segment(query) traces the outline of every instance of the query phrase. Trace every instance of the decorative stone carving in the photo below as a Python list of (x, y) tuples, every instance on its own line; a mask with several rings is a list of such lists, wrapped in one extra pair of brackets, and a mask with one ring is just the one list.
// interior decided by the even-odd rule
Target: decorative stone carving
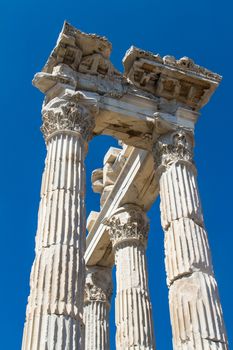
[(214, 91), (221, 80), (221, 76), (210, 71), (194, 63), (190, 58), (186, 57), (177, 60), (172, 56), (166, 56), (162, 58), (158, 55), (138, 49), (132, 46), (127, 52), (123, 60), (126, 76), (130, 82), (140, 88), (157, 96), (164, 97), (170, 100), (172, 99), (176, 99), (178, 103), (184, 103), (193, 108), (198, 109), (208, 102), (210, 95)]
[[(36, 74), (33, 80), (34, 85), (38, 87), (42, 92), (46, 93), (58, 83), (72, 86), (76, 89), (79, 88), (80, 81), (84, 79), (85, 80), (92, 84), (96, 85), (98, 78), (101, 83), (100, 90), (104, 93), (111, 92), (123, 95), (125, 89), (122, 85), (121, 80), (124, 80), (121, 73), (117, 71), (109, 59), (112, 47), (111, 43), (104, 37), (98, 36), (94, 34), (87, 34), (80, 31), (73, 27), (69, 23), (65, 22), (56, 44), (41, 72)], [(89, 79), (85, 79), (85, 75), (89, 75)], [(119, 82), (116, 84), (116, 79)], [(113, 77), (115, 80), (113, 83)]]
[(97, 267), (87, 267), (86, 270), (86, 280), (84, 294), (84, 302), (99, 301), (110, 303), (110, 302), (112, 295), (113, 288), (112, 284), (111, 269), (109, 268), (101, 267), (95, 266)]
[(207, 235), (205, 229), (196, 177), (196, 170), (192, 160), (192, 136), (183, 130), (178, 130), (161, 136), (155, 145), (154, 150), (155, 160), (158, 166), (162, 166), (162, 171), (157, 173), (160, 177), (161, 219), (165, 235), (165, 261), (169, 291), (169, 300), (173, 339), (173, 350), (190, 349), (204, 350), (211, 349), (227, 350), (228, 346), (222, 311), (211, 261), (211, 257)]
[[(148, 220), (141, 208), (149, 208), (157, 191), (159, 178), (161, 200), (162, 224), (165, 234), (165, 254), (174, 349), (217, 350), (227, 350), (228, 346), (216, 281), (215, 281), (197, 186), (195, 167), (193, 163), (193, 132), (199, 109), (205, 105), (221, 80), (220, 76), (195, 64), (192, 60), (186, 57), (177, 60), (172, 56), (161, 57), (135, 48), (129, 50), (124, 58), (125, 76), (118, 72), (109, 60), (111, 45), (106, 38), (83, 33), (65, 22), (57, 43), (41, 73), (36, 74), (33, 83), (46, 95), (43, 107), (43, 120), (42, 131), (47, 143), (47, 154), (42, 183), (36, 242), (36, 255), (31, 274), (30, 287), (22, 350), (69, 350), (84, 349), (83, 324), (83, 305), (86, 334), (85, 350), (109, 350), (108, 322), (111, 290), (109, 272), (99, 267), (89, 268), (84, 292), (85, 275), (84, 270), (85, 232), (85, 169), (84, 162), (86, 146), (92, 135), (106, 134), (122, 139), (124, 143), (150, 151), (149, 155), (144, 151), (133, 151), (123, 175), (121, 170), (127, 157), (125, 151), (111, 150), (105, 159), (103, 170), (98, 169), (93, 175), (93, 188), (102, 194), (101, 203), (104, 207), (100, 213), (91, 214), (89, 225), (91, 229), (92, 248), (98, 246), (97, 258), (86, 261), (111, 267), (115, 255), (117, 287), (116, 306), (117, 350), (129, 349), (151, 350), (155, 348), (152, 317), (148, 286), (145, 250), (148, 233)], [(153, 170), (152, 153), (159, 168), (158, 172)], [(104, 245), (99, 236), (104, 227)], [(94, 120), (98, 111), (97, 100), (100, 107), (100, 115)], [(111, 196), (111, 205), (105, 205)], [(123, 192), (118, 195), (119, 187)], [(104, 217), (111, 218), (104, 222)]]
[(73, 70), (78, 70), (79, 65), (83, 56), (87, 56), (96, 53), (101, 53), (102, 57), (107, 58), (109, 57), (111, 50), (111, 43), (104, 37), (99, 36), (94, 34), (87, 34), (82, 32), (71, 25), (67, 22), (65, 22), (62, 30), (57, 41), (56, 46), (52, 52), (44, 68), (43, 67), (43, 72), (51, 73), (54, 67), (60, 63), (64, 63), (70, 66)]
[(118, 210), (108, 222), (109, 228), (109, 233), (113, 244), (115, 255), (117, 290), (115, 309), (116, 313), (115, 319), (117, 328), (116, 341), (116, 350), (129, 350), (133, 348), (144, 350), (155, 350), (153, 327), (152, 314), (149, 292), (147, 274), (147, 266), (145, 252), (145, 245), (147, 240), (148, 230), (148, 220), (145, 213), (140, 208), (135, 205), (129, 204)]
[(85, 247), (85, 204), (84, 200), (85, 190), (85, 167), (84, 162), (87, 145), (87, 141), (91, 138), (95, 123), (95, 115), (98, 111), (97, 99), (88, 97), (83, 93), (70, 90), (68, 92), (50, 100), (46, 99), (43, 106), (43, 122), (42, 129), (47, 145), (47, 154), (41, 189), (41, 199), (38, 220), (38, 226), (36, 238), (36, 255), (32, 270), (30, 284), (30, 294), (28, 302), (22, 349), (27, 350), (42, 350), (55, 348), (59, 350), (64, 350), (69, 346), (71, 350), (83, 349), (84, 339), (82, 318), (83, 314), (83, 302), (85, 275), (84, 255)]
[(68, 131), (72, 131), (76, 132), (80, 134), (84, 140), (88, 141), (92, 136), (93, 131), (95, 126), (95, 120), (94, 116), (98, 111), (97, 103), (96, 100), (88, 98), (82, 93), (78, 92), (79, 93), (74, 94), (71, 99), (67, 101), (61, 100), (60, 104), (54, 108), (48, 108), (46, 105), (43, 109), (43, 124), (41, 128), (43, 134), (46, 141), (56, 132)]
[(221, 76), (209, 70), (194, 63), (194, 61), (186, 56), (176, 60), (174, 56), (167, 55), (162, 58), (159, 54), (154, 54), (148, 51), (145, 51), (141, 49), (131, 46), (128, 51), (127, 51), (123, 60), (124, 65), (126, 74), (128, 74), (133, 62), (142, 58), (146, 59), (150, 61), (178, 68), (187, 72), (191, 71), (206, 78), (212, 79), (220, 82), (222, 78)]
[(84, 297), (84, 312), (85, 334), (85, 350), (109, 350), (110, 346), (109, 341), (109, 315), (110, 303), (112, 292), (112, 283), (111, 268), (105, 267), (96, 266), (87, 267), (86, 274), (86, 279)]
[(149, 225), (148, 220), (144, 212), (140, 208), (135, 205), (128, 204), (116, 211), (116, 212), (110, 219), (105, 222), (110, 228), (110, 238), (112, 242), (114, 248), (116, 248), (119, 243), (134, 241), (134, 242), (146, 245), (148, 236)]
[(121, 76), (121, 74), (117, 71), (109, 60), (105, 58), (100, 54), (95, 54), (89, 55), (82, 58), (79, 68), (79, 72), (83, 73), (87, 73), (93, 75), (99, 75), (106, 76), (104, 75), (111, 76)]
[(192, 163), (193, 161), (193, 139), (191, 134), (179, 128), (178, 130), (167, 133), (161, 136), (155, 144), (153, 150), (155, 161), (157, 166), (163, 166), (165, 167), (178, 160), (186, 161)]

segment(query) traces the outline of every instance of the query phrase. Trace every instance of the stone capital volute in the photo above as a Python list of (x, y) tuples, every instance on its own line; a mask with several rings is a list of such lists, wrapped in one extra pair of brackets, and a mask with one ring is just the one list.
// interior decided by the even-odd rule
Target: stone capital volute
[(136, 205), (128, 204), (123, 207), (118, 209), (106, 222), (106, 224), (109, 228), (109, 233), (114, 249), (120, 246), (118, 244), (124, 243), (126, 244), (132, 242), (146, 246), (147, 242), (149, 228), (149, 224), (148, 219), (146, 214), (140, 207)]
[(188, 162), (192, 164), (193, 162), (193, 147), (194, 143), (192, 134), (180, 128), (174, 131), (170, 131), (160, 136), (154, 145), (153, 150), (153, 154), (155, 161), (157, 167), (162, 167), (166, 169), (168, 167), (175, 162), (180, 161)]
[(41, 130), (47, 143), (54, 134), (64, 132), (69, 133), (78, 133), (82, 137), (84, 141), (89, 141), (92, 137), (93, 132), (95, 125), (95, 116), (98, 112), (98, 108), (97, 101), (93, 98), (87, 98), (84, 94), (80, 92), (76, 92), (74, 95), (67, 99), (61, 98), (56, 98), (51, 101), (43, 106), (42, 111), (42, 116), (43, 122)]

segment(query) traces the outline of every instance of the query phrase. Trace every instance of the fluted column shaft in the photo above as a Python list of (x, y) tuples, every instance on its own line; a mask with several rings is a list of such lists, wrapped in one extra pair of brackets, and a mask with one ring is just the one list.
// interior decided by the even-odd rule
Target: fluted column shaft
[(117, 290), (115, 306), (117, 334), (116, 335), (116, 350), (122, 350), (133, 349), (144, 350), (155, 349), (154, 338), (152, 315), (152, 311), (149, 293), (148, 282), (146, 257), (145, 253), (148, 231), (148, 222), (145, 214), (138, 206), (129, 205), (119, 209), (109, 221), (110, 229), (110, 235), (115, 253), (116, 275)]
[[(72, 102), (62, 101), (61, 106), (54, 108), (50, 108), (43, 113), (43, 125), (42, 129), (47, 143), (47, 155), (45, 163), (45, 169), (43, 174), (36, 240), (36, 254), (31, 273), (30, 282), (30, 293), (28, 301), (24, 331), (22, 350), (71, 350), (83, 348), (83, 328), (82, 321), (85, 274), (84, 256), (85, 246), (85, 172), (84, 161), (86, 150), (86, 143), (93, 129), (93, 116), (85, 114), (87, 110)], [(86, 118), (86, 128), (82, 129)]]
[(217, 285), (212, 267), (210, 250), (206, 231), (204, 225), (201, 204), (197, 186), (195, 165), (192, 160), (192, 136), (180, 130), (161, 136), (154, 149), (155, 159), (161, 173), (160, 180), (161, 214), (162, 225), (165, 233), (165, 260), (169, 290), (169, 299), (173, 338), (173, 350), (221, 350), (228, 349), (227, 339)]
[(109, 320), (110, 303), (112, 292), (112, 285), (111, 268), (95, 266), (96, 267), (88, 267), (87, 270), (84, 298), (84, 313), (85, 335), (85, 350), (110, 350)]

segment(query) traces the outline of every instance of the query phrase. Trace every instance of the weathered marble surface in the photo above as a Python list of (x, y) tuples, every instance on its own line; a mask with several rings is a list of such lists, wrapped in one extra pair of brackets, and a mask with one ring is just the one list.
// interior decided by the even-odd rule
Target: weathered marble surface
[[(158, 195), (158, 182), (155, 177), (154, 164), (152, 154), (146, 151), (134, 148), (130, 146), (124, 147), (118, 154), (118, 156), (108, 169), (106, 173), (106, 178), (111, 177), (111, 185), (107, 186), (108, 194), (99, 213), (95, 212), (91, 212), (88, 218), (88, 225), (87, 248), (85, 254), (85, 260), (87, 265), (93, 265), (98, 264), (111, 267), (114, 263), (114, 257), (112, 253), (112, 248), (107, 228), (104, 223), (106, 218), (110, 217), (118, 208), (129, 202), (141, 206), (146, 212), (150, 208)], [(103, 169), (98, 169), (93, 172), (92, 177), (94, 190), (103, 193), (103, 173)], [(108, 150), (106, 159), (113, 159), (112, 148)], [(111, 171), (114, 166), (114, 173)], [(116, 174), (119, 174), (116, 179)], [(114, 154), (116, 152), (114, 148)]]
[(86, 278), (84, 294), (84, 312), (85, 336), (85, 350), (110, 350), (109, 318), (109, 314), (112, 291), (112, 269), (107, 267), (95, 266), (91, 267), (87, 267), (86, 272)]
[(112, 217), (108, 220), (109, 232), (115, 254), (116, 274), (116, 284), (117, 290), (115, 306), (115, 317), (117, 330), (116, 337), (116, 350), (129, 350), (133, 349), (150, 350), (155, 349), (152, 315), (152, 310), (149, 293), (146, 256), (145, 251), (149, 227), (147, 217), (140, 207), (133, 205), (126, 205), (122, 208), (118, 209)]
[(204, 225), (201, 203), (198, 191), (195, 166), (193, 162), (193, 141), (192, 134), (185, 133), (182, 129), (164, 134), (155, 145), (154, 152), (155, 160), (158, 167), (157, 171), (160, 175), (161, 216), (165, 237), (165, 259), (169, 292), (169, 298), (170, 312), (173, 336), (173, 350), (194, 349), (202, 350), (213, 349), (228, 349), (228, 345), (216, 280), (214, 277), (208, 240)]
[(221, 79), (219, 75), (195, 64), (191, 59), (184, 57), (178, 60), (171, 56), (160, 57), (136, 48), (128, 50), (123, 61), (125, 69), (124, 74), (118, 72), (113, 66), (110, 60), (111, 45), (106, 38), (81, 32), (69, 24), (65, 22), (55, 47), (42, 71), (36, 74), (33, 83), (45, 94), (47, 102), (59, 96), (71, 93), (76, 90), (82, 91), (98, 101), (100, 107), (100, 111), (94, 130), (95, 135), (104, 134), (111, 135), (123, 141), (127, 144), (148, 150), (152, 149), (154, 142), (154, 138), (164, 131), (164, 123), (179, 125), (184, 127), (193, 128), (198, 116), (198, 111), (206, 104), (217, 87)]
[[(117, 302), (117, 349), (154, 349), (150, 302), (148, 295), (145, 254), (145, 229), (141, 235), (134, 237), (132, 233), (138, 224), (129, 230), (125, 230), (130, 215), (121, 211), (125, 204), (136, 205), (147, 212), (157, 196), (160, 185), (162, 220), (165, 236), (166, 265), (173, 336), (173, 345), (175, 350), (228, 349), (227, 340), (216, 282), (214, 278), (209, 249), (197, 187), (195, 168), (192, 160), (193, 134), (200, 110), (208, 101), (221, 80), (220, 76), (194, 63), (190, 58), (184, 57), (178, 60), (171, 56), (162, 57), (133, 47), (127, 52), (123, 62), (125, 69), (123, 74), (117, 71), (110, 61), (111, 45), (106, 38), (83, 33), (66, 22), (42, 72), (35, 74), (33, 84), (45, 94), (42, 129), (48, 150), (43, 178), (36, 241), (36, 255), (31, 274), (30, 290), (22, 350), (53, 349), (59, 350), (84, 349), (83, 313), (85, 272), (84, 263), (85, 237), (85, 173), (84, 160), (90, 138), (102, 134), (110, 135), (122, 141), (124, 145), (122, 150), (112, 149), (105, 157), (103, 169), (99, 169), (93, 173), (93, 189), (101, 194), (101, 209), (99, 213), (92, 213), (88, 221), (87, 249), (85, 255), (86, 264), (111, 267), (116, 259), (118, 291)], [(86, 313), (97, 322), (99, 333), (103, 324), (107, 325), (108, 314), (106, 304), (98, 301), (85, 303)], [(109, 235), (105, 220), (117, 214), (125, 225), (119, 236)], [(94, 332), (93, 325), (88, 323), (91, 344), (86, 342), (86, 349), (107, 346), (109, 341), (95, 342), (98, 332)], [(132, 313), (138, 325), (132, 327)], [(127, 306), (133, 310), (127, 317)], [(94, 284), (91, 272), (89, 280)]]
[(28, 302), (22, 349), (26, 350), (61, 349), (80, 349), (83, 345), (83, 299), (85, 276), (84, 254), (85, 248), (85, 207), (84, 203), (85, 187), (85, 173), (84, 160), (86, 152), (86, 142), (91, 136), (94, 126), (94, 117), (91, 110), (87, 108), (84, 96), (73, 101), (59, 101), (58, 107), (49, 109), (47, 105), (43, 110), (43, 124), (42, 129), (47, 145), (47, 154), (41, 189), (41, 198), (38, 219), (38, 226), (36, 238), (36, 254), (32, 269), (30, 280), (30, 294)]

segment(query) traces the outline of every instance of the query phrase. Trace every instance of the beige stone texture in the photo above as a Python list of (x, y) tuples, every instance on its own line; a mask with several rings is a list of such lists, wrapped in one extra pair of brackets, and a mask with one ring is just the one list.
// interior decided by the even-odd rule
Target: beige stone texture
[(160, 138), (154, 149), (155, 160), (161, 174), (160, 181), (161, 211), (162, 223), (165, 235), (165, 259), (169, 292), (169, 298), (170, 312), (173, 336), (173, 350), (196, 349), (200, 350), (215, 349), (228, 349), (228, 344), (217, 286), (212, 266), (210, 250), (204, 225), (201, 204), (197, 186), (196, 173), (192, 152), (193, 141), (191, 135), (180, 129), (175, 132), (170, 132)]
[[(103, 269), (111, 270), (115, 260), (117, 268), (117, 295), (116, 299), (117, 349), (155, 349), (148, 287), (145, 251), (147, 230), (145, 212), (149, 210), (160, 192), (161, 202), (161, 220), (165, 235), (165, 255), (174, 350), (227, 350), (228, 346), (221, 307), (211, 261), (211, 256), (204, 224), (193, 159), (193, 137), (200, 110), (209, 100), (221, 80), (220, 76), (198, 65), (186, 57), (177, 60), (172, 56), (163, 57), (132, 47), (127, 52), (123, 60), (124, 73), (118, 72), (110, 61), (111, 44), (106, 38), (82, 32), (65, 22), (56, 44), (41, 72), (34, 75), (33, 84), (45, 94), (42, 131), (47, 145), (47, 154), (42, 183), (36, 240), (36, 254), (30, 278), (30, 294), (28, 302), (22, 350), (81, 350), (108, 349), (108, 302), (104, 297), (108, 279), (99, 286)], [(104, 159), (103, 168), (95, 170), (92, 175), (93, 190), (101, 194), (100, 212), (91, 213), (87, 225), (89, 233), (85, 242), (85, 171), (84, 160), (90, 138), (101, 134), (110, 135), (121, 141), (122, 148), (111, 148)], [(83, 314), (85, 273), (84, 258), (89, 271), (87, 275), (85, 300), (86, 346), (84, 340)], [(111, 223), (109, 236), (109, 218)]]
[(110, 350), (109, 316), (110, 304), (112, 293), (112, 269), (107, 267), (95, 266), (91, 267), (87, 267), (86, 274), (86, 278), (84, 296), (84, 313), (85, 335), (85, 350)]
[(150, 300), (148, 284), (147, 265), (145, 251), (149, 226), (148, 225), (148, 220), (145, 214), (139, 207), (131, 205), (126, 205), (122, 208), (118, 209), (112, 217), (108, 221), (110, 238), (112, 242), (115, 254), (116, 274), (117, 292), (115, 306), (115, 317), (117, 330), (116, 337), (116, 350), (124, 350), (139, 349), (144, 350), (155, 349), (152, 315), (152, 309)]

